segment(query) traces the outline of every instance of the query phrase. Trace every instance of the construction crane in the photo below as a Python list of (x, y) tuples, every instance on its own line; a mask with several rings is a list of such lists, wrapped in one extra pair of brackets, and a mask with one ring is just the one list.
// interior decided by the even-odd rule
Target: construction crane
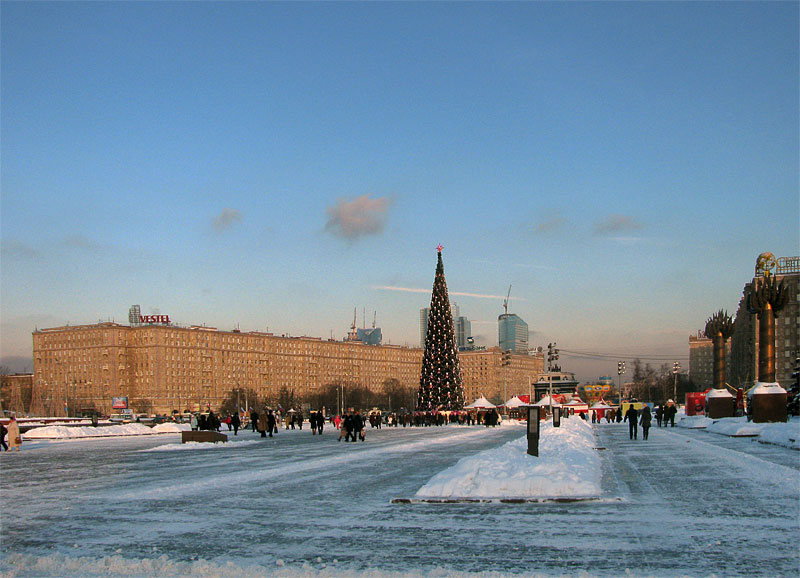
[(351, 326), (351, 330), (348, 334), (347, 341), (358, 341), (357, 334), (357, 328), (356, 321), (357, 311), (357, 307), (354, 307), (354, 313), (353, 322)]
[(507, 296), (503, 302), (504, 312), (507, 316), (508, 312), (508, 305), (510, 297), (511, 285), (509, 285)]

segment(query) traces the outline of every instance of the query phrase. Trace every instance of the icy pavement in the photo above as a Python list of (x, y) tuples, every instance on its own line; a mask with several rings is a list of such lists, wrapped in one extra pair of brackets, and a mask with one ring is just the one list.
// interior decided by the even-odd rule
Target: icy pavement
[(800, 455), (796, 450), (761, 445), (771, 459), (737, 450), (753, 443), (745, 437), (726, 447), (705, 441), (712, 434), (653, 428), (648, 441), (629, 441), (626, 424), (601, 424), (595, 427), (601, 459), (603, 501), (564, 503), (391, 504), (393, 497), (411, 497), (433, 477), (465, 458), (524, 436), (523, 427), (459, 427), (367, 430), (367, 442), (339, 443), (330, 428), (321, 439), (307, 430), (281, 431), (273, 440), (245, 431), (224, 446), (175, 449), (180, 436), (168, 435), (25, 443), (20, 453), (2, 453), (2, 533), (0, 570), (4, 576), (191, 576), (195, 577), (402, 576), (733, 576), (796, 577), (800, 572), (796, 541), (800, 528), (800, 474), (792, 466)]

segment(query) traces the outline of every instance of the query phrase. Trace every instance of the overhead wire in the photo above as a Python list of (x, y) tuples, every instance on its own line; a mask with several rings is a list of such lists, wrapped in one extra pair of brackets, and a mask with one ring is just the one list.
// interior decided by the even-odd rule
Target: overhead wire
[(648, 361), (688, 361), (688, 356), (684, 355), (670, 356), (666, 356), (662, 354), (652, 354), (608, 353), (579, 351), (560, 348), (560, 352), (566, 356), (573, 358), (594, 359), (623, 360), (633, 360), (638, 359)]

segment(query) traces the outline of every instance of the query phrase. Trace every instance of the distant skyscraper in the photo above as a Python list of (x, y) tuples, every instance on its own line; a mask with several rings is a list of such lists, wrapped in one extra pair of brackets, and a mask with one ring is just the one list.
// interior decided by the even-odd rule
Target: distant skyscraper
[(139, 305), (132, 305), (129, 311), (129, 324), (132, 326), (137, 326), (141, 325), (141, 311)]
[[(459, 306), (454, 302), (450, 302), (458, 348), (462, 348), (468, 345), (467, 339), (471, 336), (471, 324), (467, 317), (461, 316)], [(425, 340), (427, 333), (430, 308), (427, 307), (420, 309), (420, 347), (425, 348)]]
[(454, 325), (457, 344), (460, 350), (468, 346), (468, 338), (471, 337), (471, 323), (465, 316), (454, 317)]
[(381, 328), (359, 328), (357, 331), (357, 339), (362, 342), (368, 345), (372, 345), (376, 346), (381, 344), (382, 338)]
[(509, 350), (515, 353), (527, 354), (529, 333), (527, 323), (515, 314), (503, 314), (498, 317), (499, 345), (502, 351)]
[(428, 320), (429, 316), (430, 308), (426, 307), (420, 310), (420, 347), (424, 348), (425, 344), (425, 339), (427, 334)]

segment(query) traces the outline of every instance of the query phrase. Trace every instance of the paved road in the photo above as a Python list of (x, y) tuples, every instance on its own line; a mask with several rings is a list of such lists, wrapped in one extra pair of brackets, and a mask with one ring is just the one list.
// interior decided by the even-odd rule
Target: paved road
[[(109, 557), (156, 560), (159, 575), (179, 575), (180, 563), (201, 559), (242, 569), (257, 567), (291, 570), (293, 576), (313, 575), (322, 570), (347, 575), (377, 571), (448, 576), (489, 570), (500, 574), (618, 576), (798, 576), (796, 545), (800, 488), (797, 469), (779, 464), (796, 458), (799, 452), (768, 446), (769, 458), (719, 446), (705, 433), (652, 429), (649, 441), (629, 441), (625, 424), (600, 424), (596, 429), (604, 460), (603, 500), (568, 504), (391, 504), (391, 498), (409, 497), (434, 474), (464, 457), (524, 435), (522, 428), (434, 428), (369, 430), (367, 443), (338, 443), (330, 430), (321, 440), (307, 432), (283, 432), (274, 440), (262, 440), (248, 431), (236, 439), (251, 441), (217, 450), (143, 451), (168, 442), (163, 439), (110, 440), (30, 446), (18, 455), (3, 454), (2, 532), (0, 559), (12, 553), (26, 554), (26, 569), (57, 554), (81, 559), (86, 567), (74, 575), (101, 575)], [(64, 574), (27, 571), (19, 576)]]

